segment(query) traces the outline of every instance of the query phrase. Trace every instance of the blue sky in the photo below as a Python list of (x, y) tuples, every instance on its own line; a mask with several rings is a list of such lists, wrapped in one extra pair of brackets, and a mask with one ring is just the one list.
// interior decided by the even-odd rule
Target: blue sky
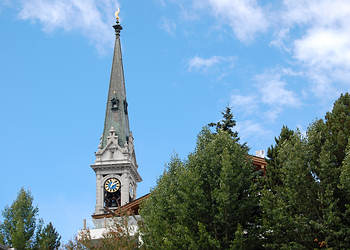
[(183, 158), (194, 149), (197, 135), (204, 125), (220, 119), (220, 113), (226, 105), (232, 106), (241, 138), (251, 147), (251, 153), (270, 146), (284, 124), (304, 132), (310, 122), (325, 115), (341, 92), (350, 91), (350, 2), (346, 0), (286, 0), (282, 1), (228, 0), (158, 0), (146, 1), (72, 0), (0, 0), (0, 112), (2, 120), (0, 124), (1, 179), (0, 186), (0, 209), (11, 203), (22, 186), (31, 190), (41, 216), (47, 222), (52, 221), (65, 241), (71, 238), (82, 225), (82, 221), (93, 213), (95, 201), (95, 176), (91, 167), (103, 128), (105, 108), (113, 50), (114, 32), (113, 27), (115, 9), (120, 5), (123, 30), (121, 36), (130, 121), (135, 141), (136, 154), (143, 182), (138, 185), (137, 196), (145, 195), (156, 183), (171, 155), (177, 153)]

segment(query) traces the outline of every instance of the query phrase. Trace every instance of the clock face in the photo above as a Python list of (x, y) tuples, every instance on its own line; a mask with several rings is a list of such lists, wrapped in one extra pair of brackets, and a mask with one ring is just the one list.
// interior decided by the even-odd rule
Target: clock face
[(129, 189), (130, 197), (133, 198), (134, 198), (134, 189), (132, 184), (130, 184)]
[(105, 190), (108, 192), (113, 193), (119, 190), (121, 185), (120, 186), (120, 181), (118, 179), (114, 178), (109, 178), (111, 179), (107, 179), (104, 185)]

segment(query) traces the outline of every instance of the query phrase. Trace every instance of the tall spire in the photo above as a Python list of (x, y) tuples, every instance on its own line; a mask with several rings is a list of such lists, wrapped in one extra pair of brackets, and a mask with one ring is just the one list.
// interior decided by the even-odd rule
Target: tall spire
[(96, 158), (94, 164), (90, 165), (96, 175), (96, 201), (95, 212), (93, 216), (96, 228), (100, 228), (107, 224), (104, 219), (108, 214), (109, 209), (115, 209), (128, 203), (136, 198), (137, 183), (143, 180), (138, 172), (138, 167), (134, 147), (133, 138), (130, 132), (126, 96), (122, 57), (120, 39), (120, 34), (122, 27), (119, 22), (119, 9), (116, 13), (117, 22), (114, 26), (116, 36), (114, 52), (106, 109), (104, 128), (103, 134), (99, 144), (98, 149), (95, 153)]
[(123, 29), (119, 22), (119, 8), (116, 14), (116, 25), (112, 26), (114, 27), (116, 36), (112, 66), (106, 110), (106, 114), (105, 118), (104, 129), (102, 139), (102, 147), (104, 148), (107, 142), (107, 138), (111, 129), (117, 131), (115, 132), (118, 137), (118, 145), (123, 146), (129, 141), (130, 131), (129, 127), (128, 110), (128, 106), (126, 96), (125, 84), (122, 57), (120, 38), (120, 31)]

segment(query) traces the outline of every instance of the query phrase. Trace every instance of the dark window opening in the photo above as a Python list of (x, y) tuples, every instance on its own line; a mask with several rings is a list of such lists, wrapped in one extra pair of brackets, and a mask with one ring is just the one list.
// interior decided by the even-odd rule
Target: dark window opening
[(104, 206), (107, 207), (111, 207), (115, 208), (120, 207), (121, 203), (121, 194), (120, 189), (116, 192), (112, 193), (105, 191), (104, 192)]

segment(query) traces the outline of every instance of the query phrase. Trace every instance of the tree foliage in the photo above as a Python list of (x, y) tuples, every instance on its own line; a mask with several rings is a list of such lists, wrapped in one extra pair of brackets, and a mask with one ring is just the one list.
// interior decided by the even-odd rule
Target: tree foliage
[(350, 134), (350, 94), (341, 95), (335, 103), (332, 111), (327, 113), (324, 120), (317, 120), (311, 124), (307, 131), (307, 137), (302, 136), (298, 131), (293, 133), (286, 129), (282, 129), (280, 138), (285, 138), (282, 143), (276, 140), (276, 146), (270, 152), (273, 157), (269, 160), (272, 167), (268, 166), (268, 175), (279, 181), (269, 182), (262, 193), (261, 203), (263, 210), (263, 226), (261, 231), (264, 236), (266, 248), (275, 249), (308, 249), (319, 248), (350, 249), (350, 243), (350, 198), (349, 194), (350, 152), (349, 138)]
[[(259, 239), (256, 222), (258, 207), (258, 197), (255, 188), (255, 181), (258, 177), (248, 156), (247, 149), (237, 142), (238, 135), (230, 132), (235, 123), (228, 122), (220, 122), (217, 127), (216, 133), (211, 132), (208, 128), (204, 128), (198, 136), (196, 150), (183, 161), (176, 156), (172, 158), (165, 172), (158, 181), (155, 189), (151, 192), (151, 196), (143, 205), (140, 212), (143, 219), (143, 225), (141, 231), (145, 247), (151, 249), (236, 249), (237, 245), (242, 249), (259, 249)], [(232, 120), (230, 110), (226, 109), (223, 120)]]
[(53, 226), (51, 222), (48, 224), (44, 227), (43, 228), (41, 223), (39, 227), (36, 234), (35, 246), (33, 247), (36, 249), (46, 249), (44, 250), (58, 249), (60, 245), (60, 241), (61, 237)]
[[(51, 223), (42, 230), (42, 222), (37, 222), (38, 208), (33, 206), (33, 197), (29, 191), (27, 191), (23, 188), (21, 188), (16, 199), (10, 207), (5, 207), (2, 213), (4, 220), (0, 225), (0, 239), (2, 243), (17, 249), (54, 249), (58, 248), (60, 238)], [(51, 240), (56, 242), (53, 248), (46, 248), (40, 243), (45, 242), (50, 242)], [(50, 232), (55, 232), (55, 234), (51, 236)], [(56, 239), (53, 239), (55, 235)]]
[(268, 159), (266, 159), (268, 166), (269, 171), (267, 171), (267, 175), (266, 182), (267, 185), (278, 185), (282, 184), (281, 174), (280, 171), (281, 171), (280, 166), (281, 166), (280, 159), (277, 157), (281, 149), (285, 143), (286, 142), (293, 136), (294, 132), (294, 131), (289, 129), (287, 126), (283, 126), (281, 130), (280, 135), (274, 139), (275, 141), (275, 145), (271, 145), (268, 149), (267, 151), (267, 155)]
[(223, 113), (222, 111), (221, 113), (223, 117), (222, 120), (219, 121), (215, 123), (209, 123), (208, 126), (211, 127), (215, 127), (216, 132), (219, 132), (220, 130), (225, 131), (237, 142), (239, 141), (238, 132), (233, 130), (233, 129), (236, 125), (236, 119), (235, 121), (230, 107), (228, 105)]
[(20, 249), (30, 249), (34, 242), (33, 236), (35, 232), (36, 226), (36, 219), (38, 211), (38, 207), (33, 207), (33, 198), (29, 191), (27, 191), (22, 188), (19, 192), (17, 198), (10, 207), (5, 208), (2, 213), (4, 220), (0, 227), (0, 232), (4, 239), (4, 243), (15, 248)]
[[(125, 250), (130, 250), (143, 249), (140, 239), (140, 234), (136, 229), (137, 221), (136, 217), (124, 214), (120, 214), (120, 216), (112, 218), (112, 223), (108, 226), (106, 231), (101, 239), (97, 240), (92, 238), (90, 230), (82, 230), (74, 240), (68, 242), (64, 247), (68, 250), (93, 250), (97, 249), (110, 250), (120, 249)], [(132, 220), (135, 223), (131, 223)]]

